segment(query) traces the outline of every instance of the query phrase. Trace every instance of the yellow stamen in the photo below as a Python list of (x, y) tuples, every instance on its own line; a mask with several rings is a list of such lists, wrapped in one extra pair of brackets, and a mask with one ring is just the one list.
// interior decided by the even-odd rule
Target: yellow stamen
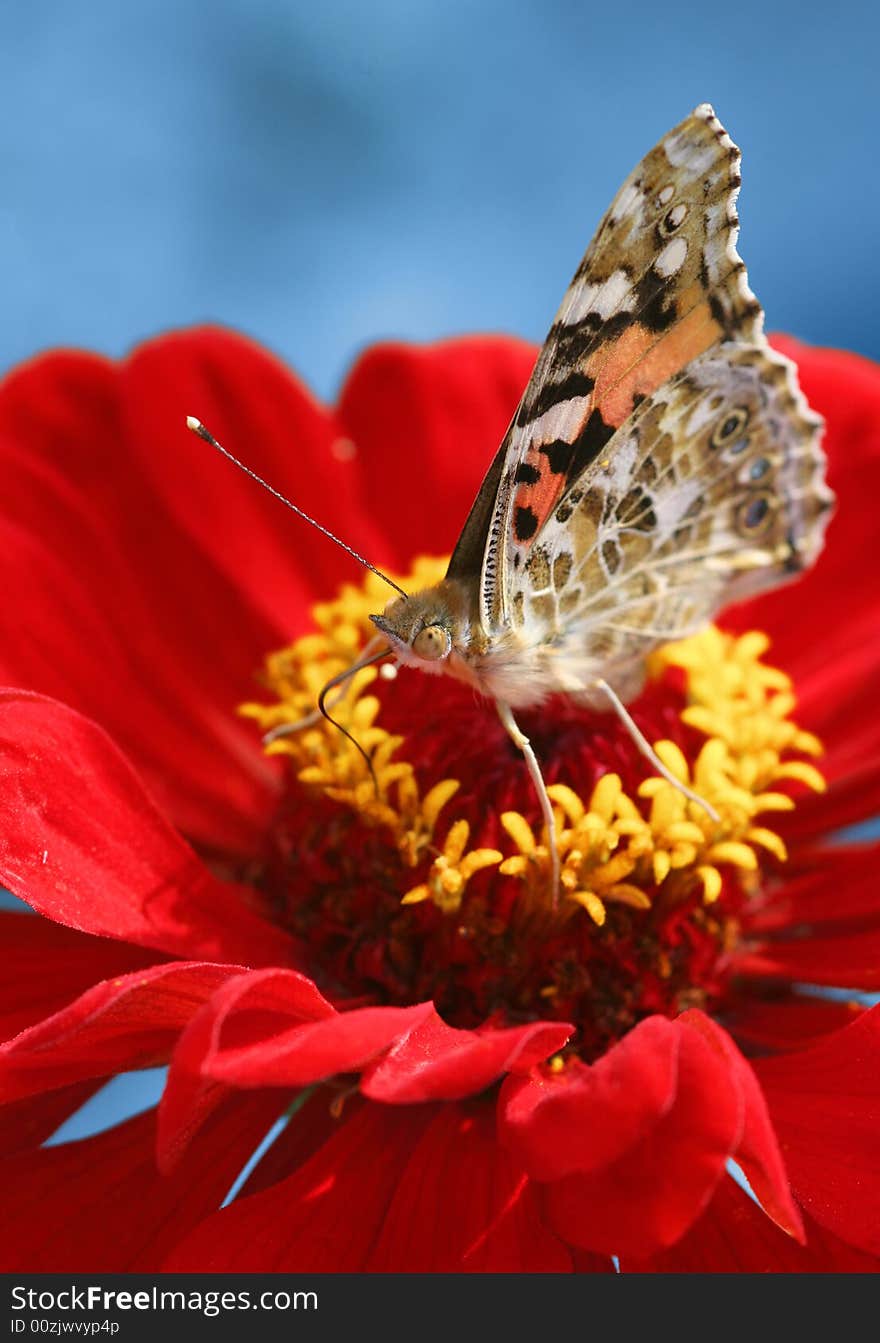
[(703, 889), (703, 899), (706, 904), (714, 903), (720, 896), (723, 885), (723, 880), (720, 872), (716, 867), (708, 865), (701, 865), (696, 868), (696, 874), (702, 883)]
[(606, 910), (602, 901), (594, 892), (577, 890), (571, 894), (571, 899), (582, 905), (598, 927), (602, 927), (606, 920)]
[(522, 854), (527, 855), (533, 853), (537, 846), (531, 828), (526, 820), (518, 813), (510, 811), (501, 814), (501, 824)]
[(404, 905), (418, 903), (430, 899), (446, 913), (458, 911), (466, 885), (476, 872), (501, 862), (502, 854), (496, 850), (486, 848), (466, 851), (470, 828), (466, 820), (458, 820), (450, 828), (444, 846), (443, 852), (434, 859), (426, 882), (407, 892), (402, 901)]

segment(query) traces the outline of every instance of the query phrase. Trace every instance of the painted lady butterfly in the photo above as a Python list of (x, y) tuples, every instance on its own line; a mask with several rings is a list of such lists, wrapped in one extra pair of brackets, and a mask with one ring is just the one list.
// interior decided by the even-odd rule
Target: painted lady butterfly
[(601, 224), (564, 297), (514, 418), (478, 493), (442, 582), (425, 592), (397, 597), (373, 621), (380, 633), (357, 666), (391, 651), (400, 663), (460, 678), (495, 702), (503, 723), (527, 760), (546, 822), (555, 882), (558, 872), (552, 811), (537, 759), (512, 714), (561, 692), (593, 707), (615, 709), (658, 772), (670, 776), (623, 706), (642, 686), (646, 655), (660, 644), (687, 636), (730, 602), (786, 581), (816, 559), (834, 497), (825, 483), (820, 421), (799, 391), (794, 364), (767, 346), (762, 313), (736, 249), (740, 153), (706, 103), (665, 136), (626, 179)]
[(791, 362), (769, 348), (763, 334), (763, 315), (736, 249), (740, 153), (705, 103), (662, 139), (627, 178), (598, 229), (563, 299), (514, 418), (472, 507), (443, 582), (428, 591), (392, 601), (374, 622), (402, 663), (456, 676), (494, 700), (509, 732), (528, 758), (552, 841), (552, 814), (537, 762), (511, 713), (562, 692), (595, 707), (622, 708), (641, 689), (646, 656), (655, 646), (693, 633), (727, 603), (788, 580), (816, 559), (833, 498), (824, 480), (820, 418), (808, 409)]

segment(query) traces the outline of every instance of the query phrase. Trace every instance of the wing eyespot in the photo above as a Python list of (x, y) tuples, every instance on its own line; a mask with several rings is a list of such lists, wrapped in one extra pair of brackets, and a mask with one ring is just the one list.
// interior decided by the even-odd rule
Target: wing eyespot
[(737, 443), (748, 424), (749, 418), (749, 411), (747, 407), (737, 406), (724, 413), (712, 435), (711, 444), (713, 448), (723, 448), (735, 444), (731, 451), (743, 451), (747, 443), (747, 439), (742, 439), (742, 447)]
[(758, 457), (748, 465), (747, 476), (749, 481), (755, 482), (761, 480), (770, 472), (772, 465), (771, 461), (765, 457)]
[(771, 499), (768, 494), (764, 493), (755, 496), (741, 504), (737, 513), (737, 519), (739, 527), (742, 531), (750, 535), (756, 535), (765, 530), (772, 520)]
[(682, 202), (678, 202), (667, 211), (657, 225), (657, 234), (661, 241), (671, 238), (677, 233), (684, 223), (688, 214), (688, 206)]

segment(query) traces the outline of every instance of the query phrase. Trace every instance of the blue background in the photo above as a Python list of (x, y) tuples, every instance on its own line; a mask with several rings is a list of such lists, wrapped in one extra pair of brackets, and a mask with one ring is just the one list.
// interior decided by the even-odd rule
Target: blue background
[(846, 2), (829, 7), (789, 0), (661, 5), (654, 0), (617, 4), (548, 0), (328, 0), (310, 6), (291, 0), (88, 0), (4, 4), (0, 28), (0, 240), (3, 268), (0, 368), (54, 343), (86, 345), (114, 355), (168, 326), (215, 318), (267, 342), (328, 397), (361, 346), (382, 336), (428, 339), (468, 330), (500, 330), (541, 340), (577, 262), (619, 183), (643, 153), (700, 101), (709, 100), (744, 152), (742, 250), (771, 327), (880, 356), (878, 293), (877, 5)]
[[(325, 0), (314, 6), (287, 0), (88, 0), (4, 4), (0, 20), (0, 247), (3, 261), (0, 369), (45, 347), (68, 343), (114, 354), (167, 327), (206, 320), (227, 322), (268, 344), (329, 398), (360, 347), (381, 337), (430, 338), (487, 329), (541, 339), (594, 228), (624, 176), (661, 135), (703, 100), (710, 101), (744, 153), (741, 249), (772, 328), (879, 356), (877, 65), (880, 31), (876, 4), (747, 0), (739, 4), (578, 3), (568, 0)], [(150, 1102), (161, 1085), (161, 1070), (117, 1080), (61, 1131), (65, 1137), (89, 1131)]]

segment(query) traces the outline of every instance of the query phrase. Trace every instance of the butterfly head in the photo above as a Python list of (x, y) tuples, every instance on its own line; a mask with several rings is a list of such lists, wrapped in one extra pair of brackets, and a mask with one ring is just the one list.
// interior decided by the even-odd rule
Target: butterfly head
[(444, 591), (449, 584), (441, 584), (424, 592), (390, 601), (383, 614), (370, 617), (377, 629), (387, 638), (393, 652), (402, 662), (430, 672), (442, 672), (447, 661), (460, 642), (462, 619), (454, 593)]

